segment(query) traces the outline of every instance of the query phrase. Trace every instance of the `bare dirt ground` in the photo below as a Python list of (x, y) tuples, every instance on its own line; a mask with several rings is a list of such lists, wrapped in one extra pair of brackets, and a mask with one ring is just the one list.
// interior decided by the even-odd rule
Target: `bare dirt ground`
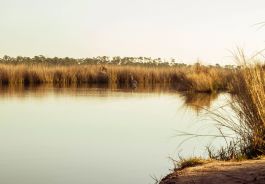
[(229, 162), (213, 161), (200, 166), (192, 167), (177, 171), (165, 177), (159, 184), (180, 184), (178, 183), (187, 184), (248, 184), (252, 183), (259, 184), (265, 184), (265, 158), (262, 158), (258, 160), (250, 160), (238, 162), (234, 162), (230, 161)]

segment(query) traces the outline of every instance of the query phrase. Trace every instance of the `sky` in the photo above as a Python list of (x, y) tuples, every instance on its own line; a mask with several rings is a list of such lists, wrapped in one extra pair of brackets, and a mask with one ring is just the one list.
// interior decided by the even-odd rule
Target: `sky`
[(237, 47), (243, 48), (249, 56), (265, 47), (265, 26), (262, 30), (255, 24), (265, 21), (265, 0), (260, 0), (0, 0), (0, 57), (5, 55), (14, 56), (28, 56), (43, 55), (49, 57), (73, 57), (77, 58), (103, 56), (143, 56), (147, 57), (176, 58), (178, 62), (192, 63), (198, 60), (210, 64), (234, 64), (231, 53)]

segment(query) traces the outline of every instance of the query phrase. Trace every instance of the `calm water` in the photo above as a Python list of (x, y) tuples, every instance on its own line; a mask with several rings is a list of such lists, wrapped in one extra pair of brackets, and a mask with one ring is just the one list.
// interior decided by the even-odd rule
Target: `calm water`
[(183, 96), (175, 92), (149, 91), (115, 91), (111, 90), (82, 88), (78, 89), (38, 89), (26, 90), (14, 89), (1, 91), (0, 100), (1, 121), (0, 126), (0, 183), (7, 184), (101, 184), (109, 183), (114, 184), (141, 184), (154, 183), (152, 176), (160, 177), (168, 174), (172, 165), (168, 157), (178, 158), (176, 156), (206, 155), (205, 146), (212, 143), (217, 146), (223, 144), (223, 140), (214, 140), (208, 136), (191, 140), (180, 146), (178, 146), (185, 138), (176, 136), (176, 130), (195, 133), (211, 134), (218, 133), (212, 121), (201, 121), (202, 117), (197, 115), (201, 110), (195, 106), (200, 105), (207, 107), (214, 107), (224, 103), (227, 95), (211, 96)]

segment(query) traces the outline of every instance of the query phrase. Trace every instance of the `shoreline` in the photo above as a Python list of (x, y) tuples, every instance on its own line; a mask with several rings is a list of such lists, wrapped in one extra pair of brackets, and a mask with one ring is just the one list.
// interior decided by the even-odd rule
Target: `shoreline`
[(245, 184), (252, 183), (265, 183), (265, 157), (261, 157), (263, 158), (258, 159), (239, 161), (216, 161), (214, 160), (198, 166), (185, 168), (181, 170), (176, 170), (172, 173), (163, 178), (160, 182), (160, 184), (180, 184), (178, 183), (187, 184), (192, 183), (201, 184), (205, 183), (209, 184), (213, 183), (217, 184), (221, 184), (247, 183)]

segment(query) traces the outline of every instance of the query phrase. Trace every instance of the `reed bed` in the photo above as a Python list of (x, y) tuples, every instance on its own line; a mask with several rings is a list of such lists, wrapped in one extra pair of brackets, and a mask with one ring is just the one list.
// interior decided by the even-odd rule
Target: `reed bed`
[(265, 95), (265, 72), (262, 66), (258, 64), (246, 66), (238, 75), (234, 83), (233, 84), (236, 95), (234, 97), (234, 102), (232, 106), (238, 118), (239, 122), (238, 126), (233, 127), (241, 138), (240, 144), (241, 143), (240, 147), (242, 154), (248, 158), (256, 157), (260, 155), (265, 154)]
[(229, 90), (229, 82), (234, 71), (222, 68), (211, 68), (202, 66), (186, 67), (155, 67), (133, 66), (105, 65), (73, 65), (69, 66), (53, 65), (54, 66), (46, 65), (30, 65), (22, 64), (18, 65), (6, 64), (0, 64), (0, 86), (8, 86), (21, 85), (25, 86), (45, 84), (50, 84), (64, 86), (87, 84), (117, 85), (119, 87), (130, 87), (132, 80), (136, 81), (138, 86), (145, 86), (158, 84), (163, 85), (169, 85), (180, 91), (208, 92), (207, 93), (224, 90)]
[(221, 127), (227, 128), (235, 133), (236, 137), (229, 141), (227, 141), (227, 146), (222, 148), (215, 153), (209, 149), (209, 153), (210, 157), (217, 159), (223, 160), (238, 159), (248, 159), (257, 157), (265, 154), (265, 72), (264, 65), (258, 63), (261, 63), (253, 58), (248, 59), (241, 50), (236, 57), (237, 61), (242, 64), (241, 70), (237, 72), (235, 76), (231, 83), (233, 90), (234, 94), (230, 102), (230, 105), (233, 112), (233, 117), (231, 114), (223, 113), (213, 112), (215, 119)]

